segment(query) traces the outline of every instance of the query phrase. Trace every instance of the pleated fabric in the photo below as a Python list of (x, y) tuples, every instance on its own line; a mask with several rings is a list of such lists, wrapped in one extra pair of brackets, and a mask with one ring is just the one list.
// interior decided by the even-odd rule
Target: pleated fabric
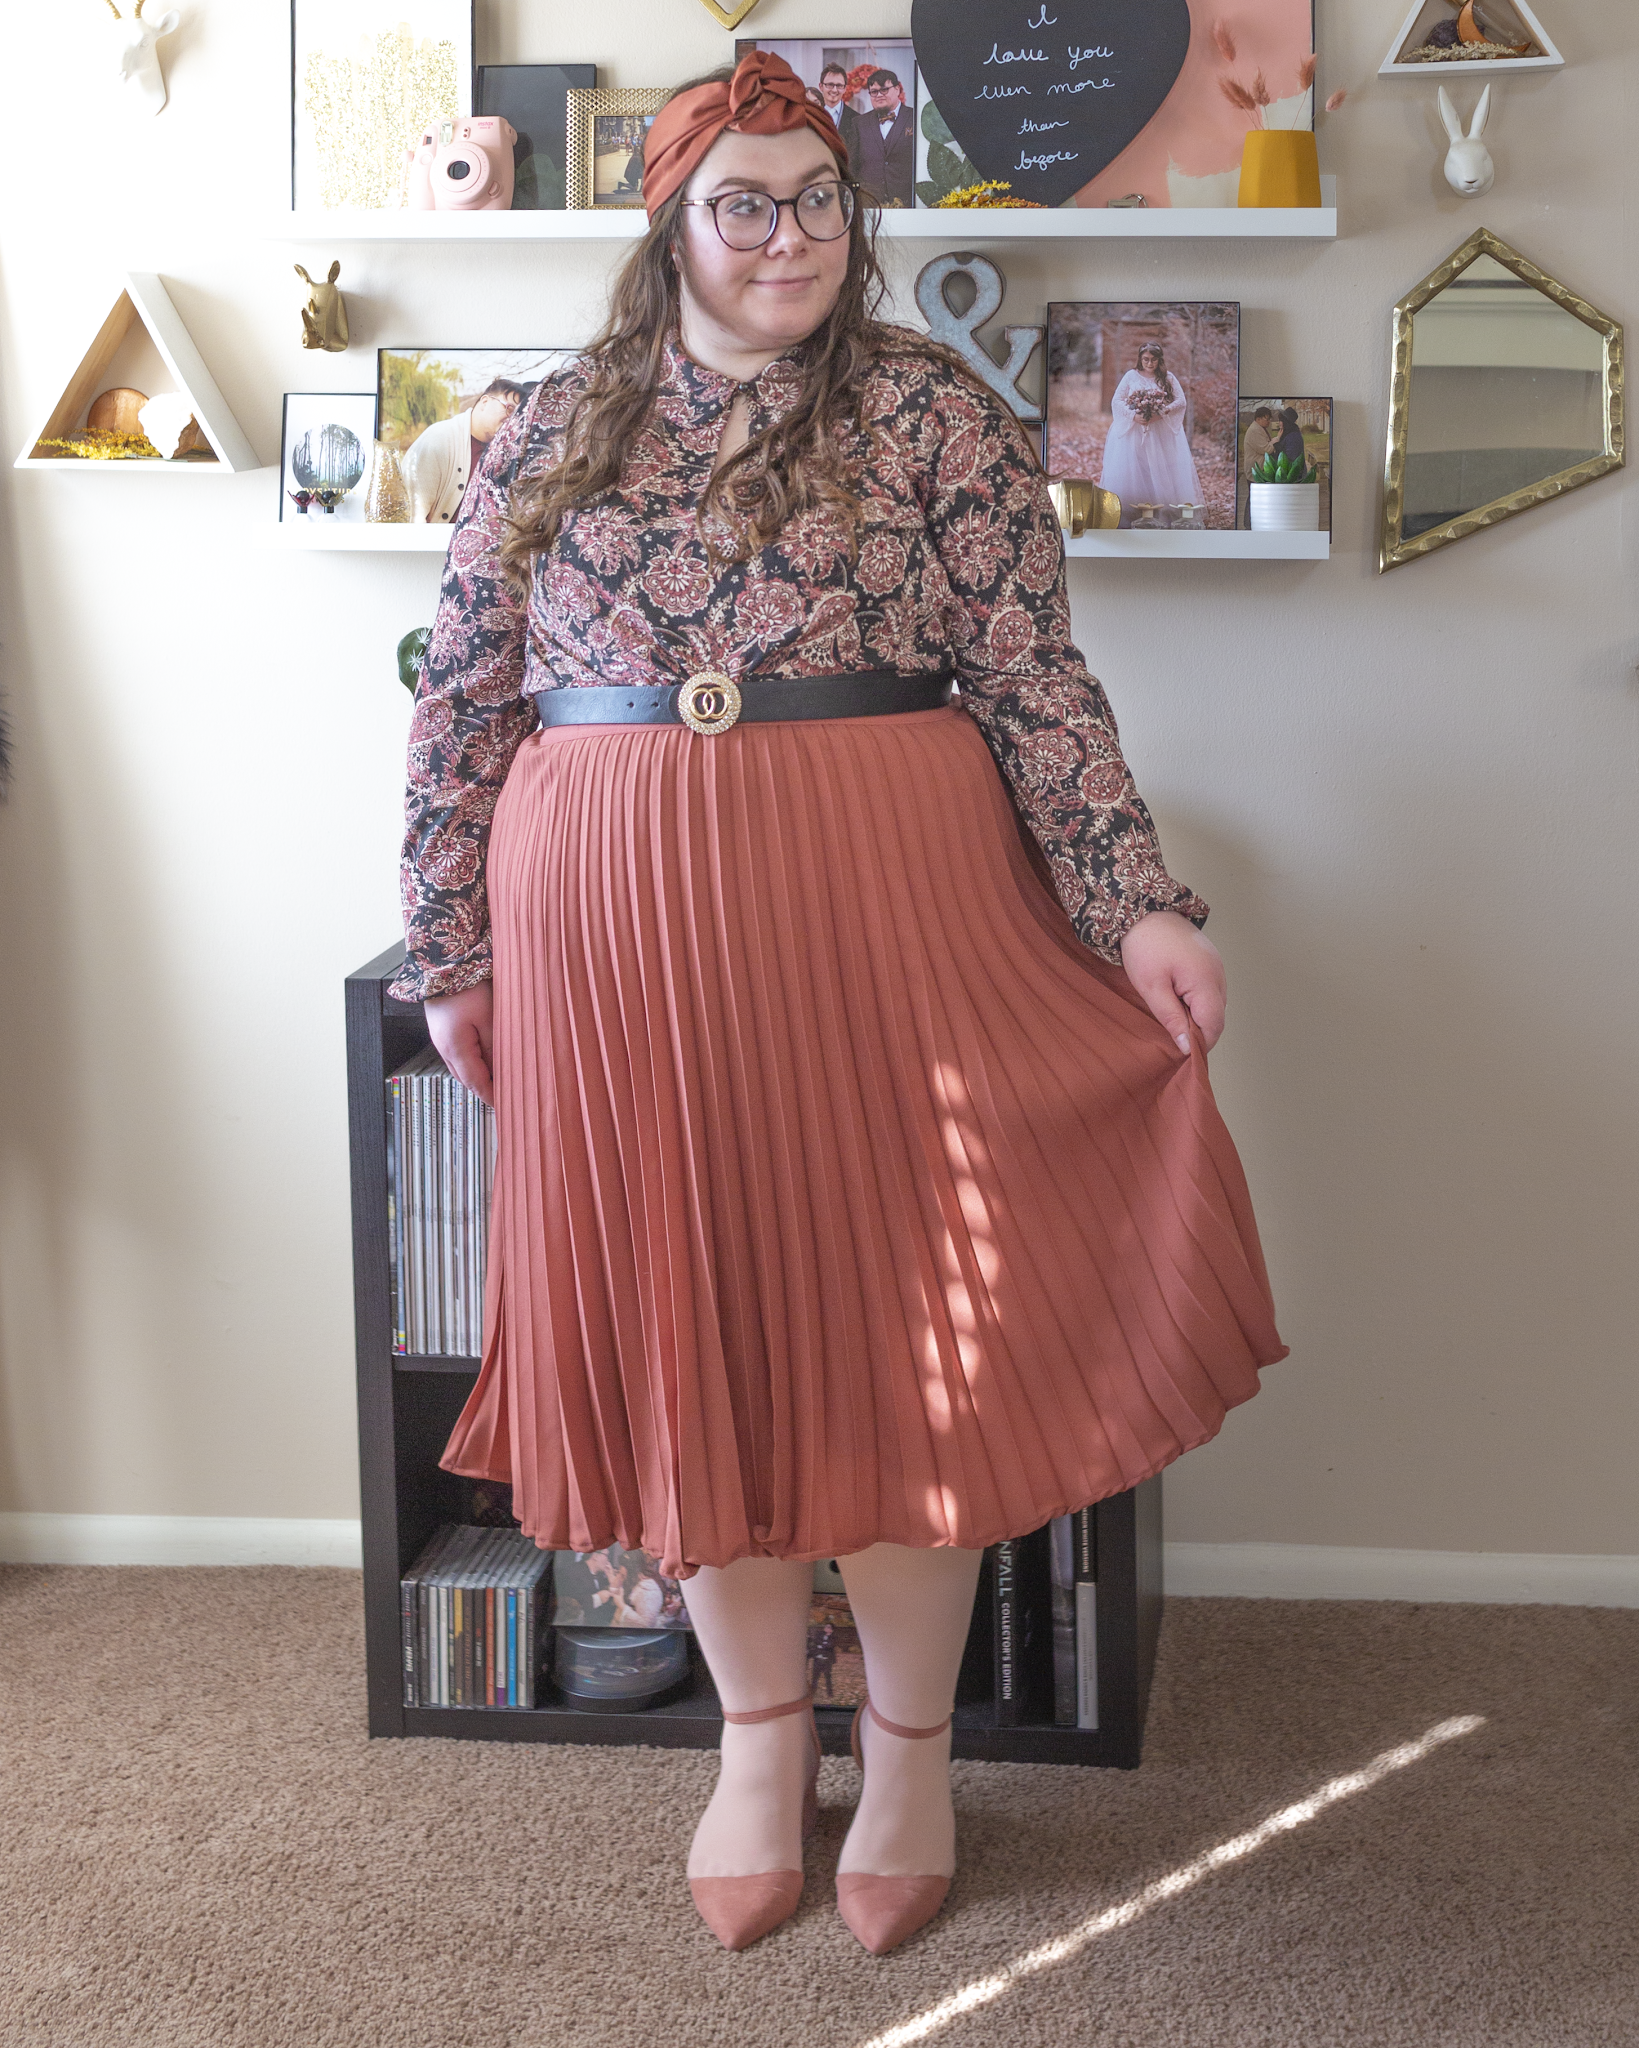
[(447, 1470), (511, 1482), (522, 1526), (549, 1548), (643, 1547), (678, 1576), (750, 1555), (825, 1558), (873, 1544), (984, 1546), (1131, 1486), (1213, 1435), (1281, 1346), (1245, 1181), (1198, 1052), (1184, 1059), (1124, 979), (1084, 948), (1033, 864), (983, 737), (955, 707), (903, 716), (739, 726), (715, 739), (677, 728), (551, 728), (524, 743), (502, 792), (489, 851), (499, 1139), (482, 1369), (442, 1459)]

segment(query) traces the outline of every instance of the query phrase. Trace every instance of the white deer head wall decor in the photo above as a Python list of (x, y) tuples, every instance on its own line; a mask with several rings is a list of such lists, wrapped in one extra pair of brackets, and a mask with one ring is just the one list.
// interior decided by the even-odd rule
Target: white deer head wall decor
[(115, 22), (109, 32), (117, 58), (120, 78), (133, 90), (147, 110), (155, 115), (166, 106), (167, 94), (157, 46), (160, 38), (170, 34), (178, 27), (181, 17), (174, 8), (152, 20), (143, 18), (143, 0), (135, 0), (130, 13), (122, 15), (115, 0), (105, 0)]

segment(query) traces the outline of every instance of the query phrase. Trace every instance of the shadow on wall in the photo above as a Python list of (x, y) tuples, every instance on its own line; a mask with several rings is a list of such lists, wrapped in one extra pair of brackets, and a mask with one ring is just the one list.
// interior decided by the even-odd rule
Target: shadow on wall
[[(157, 1169), (173, 1185), (206, 1185), (185, 1155), (161, 1091), (143, 1089), (141, 1075), (171, 1061), (185, 1024), (152, 912), (159, 881), (144, 862), (108, 709), (120, 680), (88, 665), (80, 625), (92, 614), (68, 537), (72, 520), (103, 536), (111, 509), (128, 516), (132, 489), (163, 499), (180, 483), (71, 476), (47, 479), (10, 471), (9, 458), (23, 430), (8, 418), (0, 489), (11, 514), (0, 521), (0, 681), (12, 726), (15, 760), (12, 793), (0, 813), (0, 865), (8, 880), (0, 908), (0, 953), (8, 989), (7, 1059), (0, 1066), (0, 1198), (8, 1212), (2, 1239), (18, 1264), (0, 1277), (0, 1508), (76, 1508), (99, 1483), (74, 1456), (109, 1436), (96, 1381), (120, 1381), (119, 1473), (166, 1474), (176, 1460), (160, 1433), (166, 1405), (131, 1384), (179, 1320), (178, 1304), (138, 1294), (123, 1328), (137, 1334), (128, 1351), (75, 1283), (91, 1259), (114, 1258), (137, 1280), (146, 1269), (174, 1272), (187, 1253), (174, 1226), (178, 1204), (154, 1198)], [(75, 777), (74, 828), (56, 774), (67, 760)], [(129, 1420), (152, 1419), (153, 1441), (132, 1440)], [(96, 593), (95, 609), (122, 602), (117, 583)], [(0, 347), (12, 361), (17, 336), (4, 331)]]
[[(1280, 872), (1269, 852), (1182, 814), (1167, 814), (1162, 829), (1169, 865), (1218, 905), (1209, 928), (1229, 962), (1231, 1023), (1212, 1063), (1215, 1089), (1247, 1170), (1290, 1360), (1270, 1374), (1281, 1408), (1255, 1406), (1233, 1426), (1264, 1442), (1209, 1484), (1220, 1526), (1249, 1541), (1328, 1494), (1324, 1471), (1335, 1460), (1348, 1496), (1375, 1472), (1380, 1522), (1351, 1531), (1321, 1512), (1316, 1541), (1375, 1542), (1398, 1526), (1411, 1547), (1502, 1547), (1511, 1521), (1518, 1549), (1609, 1549), (1609, 1503), (1627, 1487), (1619, 1445), (1631, 1440), (1628, 1314), (1611, 1281), (1631, 1263), (1630, 1220), (1639, 1193), (1631, 1135), (1610, 1100), (1602, 1019), (1584, 1018), (1527, 933), (1514, 976), (1469, 911), (1503, 884), (1453, 822), (1456, 795), (1435, 749), (1420, 763), (1408, 747), (1390, 814), (1378, 816), (1376, 763), (1330, 770), (1339, 861), (1325, 872)], [(1523, 1444), (1539, 1447), (1541, 1493), (1510, 1505), (1494, 1495), (1495, 1537), (1474, 1542), (1475, 1501), (1518, 1465)], [(1372, 839), (1400, 831), (1426, 836), (1427, 886), (1408, 902), (1403, 885), (1387, 886)], [(1583, 1412), (1567, 1412), (1555, 1360), (1585, 1360), (1575, 1382)], [(1282, 1467), (1288, 1443), (1306, 1445), (1306, 1470)], [(1505, 801), (1481, 773), (1472, 803)], [(1273, 1489), (1260, 1501), (1246, 1487), (1256, 1469)]]

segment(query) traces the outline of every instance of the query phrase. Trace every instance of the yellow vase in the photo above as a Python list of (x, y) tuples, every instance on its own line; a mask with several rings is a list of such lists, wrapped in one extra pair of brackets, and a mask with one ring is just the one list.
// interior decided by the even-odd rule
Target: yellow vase
[(1319, 208), (1323, 203), (1320, 184), (1315, 136), (1308, 130), (1249, 130), (1244, 141), (1238, 202), (1241, 208)]

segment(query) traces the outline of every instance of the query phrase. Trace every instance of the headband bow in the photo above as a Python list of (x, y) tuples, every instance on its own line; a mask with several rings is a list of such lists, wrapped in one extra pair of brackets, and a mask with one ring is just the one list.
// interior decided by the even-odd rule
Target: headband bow
[(826, 141), (846, 171), (847, 149), (829, 115), (809, 97), (808, 90), (783, 58), (771, 52), (751, 51), (738, 63), (731, 79), (693, 87), (670, 100), (652, 121), (645, 144), (642, 186), (645, 207), (651, 221), (663, 202), (685, 184), (723, 131), (767, 135), (793, 132), (807, 126)]

